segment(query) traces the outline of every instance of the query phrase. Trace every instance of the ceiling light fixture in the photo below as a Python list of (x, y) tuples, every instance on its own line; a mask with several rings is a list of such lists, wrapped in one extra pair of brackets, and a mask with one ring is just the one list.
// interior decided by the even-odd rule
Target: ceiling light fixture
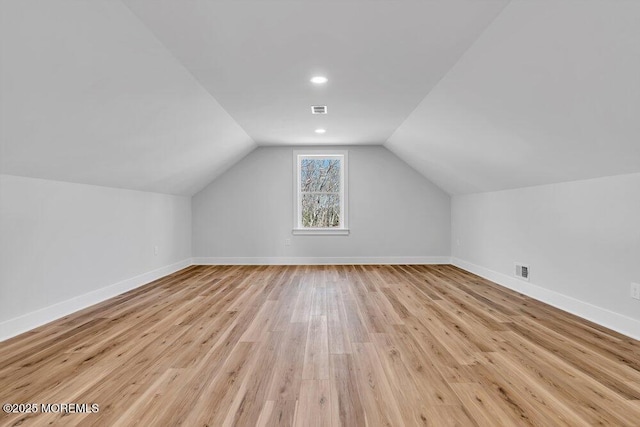
[(326, 77), (322, 76), (315, 76), (310, 79), (310, 81), (314, 84), (323, 84), (327, 82), (328, 80)]
[(324, 134), (326, 131), (325, 129), (319, 128), (320, 129), (316, 129), (315, 132), (316, 133), (320, 134)]

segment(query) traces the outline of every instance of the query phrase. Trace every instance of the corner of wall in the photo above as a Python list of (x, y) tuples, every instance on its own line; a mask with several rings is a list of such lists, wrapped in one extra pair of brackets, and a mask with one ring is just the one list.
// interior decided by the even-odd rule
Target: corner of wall
[(640, 321), (582, 301), (538, 285), (520, 280), (452, 256), (452, 265), (477, 275), (504, 287), (523, 294), (552, 306), (636, 339), (640, 340)]
[(147, 284), (183, 269), (193, 264), (190, 258), (173, 264), (165, 266), (87, 293), (14, 318), (4, 321), (0, 323), (0, 342), (68, 315)]

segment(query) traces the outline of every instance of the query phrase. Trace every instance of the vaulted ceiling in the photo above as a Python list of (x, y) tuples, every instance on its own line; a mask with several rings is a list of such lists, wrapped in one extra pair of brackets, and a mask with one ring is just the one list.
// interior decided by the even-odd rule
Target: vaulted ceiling
[[(640, 17), (640, 1), (574, 0), (539, 2), (524, 0), (327, 1), (117, 0), (1, 0), (0, 13), (0, 169), (2, 173), (176, 194), (193, 194), (258, 145), (351, 144), (383, 144), (450, 194), (486, 191), (640, 171)], [(328, 116), (312, 116), (309, 107), (315, 104), (328, 105)], [(327, 75), (329, 83), (314, 87), (308, 79), (315, 74)], [(323, 136), (312, 132), (317, 126), (328, 129)]]
[(256, 144), (225, 110), (140, 22), (130, 10), (118, 0), (0, 0), (0, 171), (7, 174), (174, 194), (193, 194), (254, 148)]
[[(504, 0), (478, 1), (458, 0), (436, 1), (232, 1), (123, 0), (164, 45), (224, 107), (258, 144), (336, 143), (343, 144), (383, 144), (469, 47), (506, 4)], [(308, 80), (315, 74), (325, 75), (330, 81), (322, 87), (314, 87)], [(310, 105), (328, 105), (328, 116), (313, 116), (310, 111)], [(326, 128), (326, 134), (317, 137), (313, 131), (318, 127)]]
[(453, 194), (505, 189), (636, 172), (640, 172), (640, 1), (579, 0), (541, 1), (512, 1), (388, 140), (386, 146), (444, 189)]

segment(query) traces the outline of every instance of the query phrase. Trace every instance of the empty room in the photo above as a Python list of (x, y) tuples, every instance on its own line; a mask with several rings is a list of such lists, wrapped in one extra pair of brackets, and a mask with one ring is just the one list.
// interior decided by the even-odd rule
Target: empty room
[(640, 426), (640, 1), (629, 0), (0, 0), (0, 405), (0, 426)]

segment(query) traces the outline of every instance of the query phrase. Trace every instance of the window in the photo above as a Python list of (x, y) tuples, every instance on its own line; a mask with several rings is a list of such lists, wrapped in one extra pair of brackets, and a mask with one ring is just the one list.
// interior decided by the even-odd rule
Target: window
[(295, 203), (294, 222), (294, 234), (335, 234), (344, 235), (348, 234), (347, 219), (347, 151), (332, 151), (294, 152), (294, 172), (295, 176), (294, 199)]

